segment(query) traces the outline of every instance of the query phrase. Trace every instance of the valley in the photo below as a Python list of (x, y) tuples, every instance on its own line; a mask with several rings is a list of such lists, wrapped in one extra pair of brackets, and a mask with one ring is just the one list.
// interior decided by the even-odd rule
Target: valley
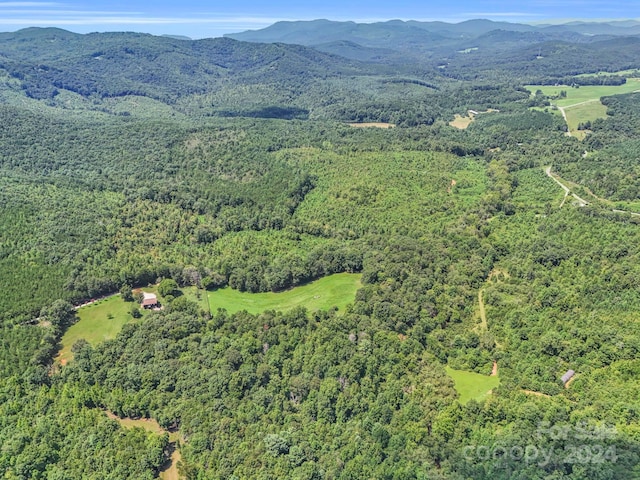
[[(135, 33), (78, 34), (55, 28), (28, 28), (0, 36), (0, 477), (15, 479), (305, 479), (626, 479), (638, 476), (640, 447), (638, 435), (640, 222), (640, 85), (636, 25), (584, 24), (541, 26), (478, 20), (458, 23), (389, 21), (366, 24), (322, 21), (276, 23), (266, 29), (200, 41)], [(588, 451), (616, 452), (600, 462), (569, 463), (565, 454), (577, 440), (541, 434), (542, 428), (603, 430), (616, 433), (578, 439)], [(465, 456), (469, 445), (489, 449), (534, 446), (551, 454), (544, 465), (506, 456)]]

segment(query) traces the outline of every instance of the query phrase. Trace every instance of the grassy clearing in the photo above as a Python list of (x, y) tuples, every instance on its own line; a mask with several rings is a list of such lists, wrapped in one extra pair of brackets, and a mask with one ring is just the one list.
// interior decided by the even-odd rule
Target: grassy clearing
[(209, 292), (209, 301), (211, 309), (214, 313), (219, 308), (224, 308), (230, 313), (246, 310), (250, 313), (260, 313), (266, 310), (272, 310), (285, 311), (300, 306), (306, 307), (309, 311), (324, 310), (337, 306), (340, 311), (345, 309), (346, 305), (354, 301), (356, 291), (360, 286), (360, 274), (341, 273), (322, 278), (311, 283), (282, 292), (274, 293), (248, 293), (226, 288)]
[(540, 89), (544, 95), (551, 97), (558, 97), (561, 91), (566, 92), (566, 98), (557, 98), (551, 102), (564, 110), (570, 134), (581, 140), (586, 136), (586, 132), (577, 130), (578, 124), (606, 117), (606, 108), (600, 101), (600, 97), (634, 92), (640, 90), (640, 78), (628, 78), (626, 84), (618, 86), (582, 86), (578, 88), (573, 88), (569, 86), (548, 86), (530, 85), (525, 87), (533, 94)]
[(561, 107), (568, 107), (583, 102), (593, 100), (598, 100), (602, 97), (633, 92), (640, 89), (640, 78), (628, 78), (626, 84), (618, 86), (582, 86), (578, 88), (573, 88), (570, 86), (549, 86), (529, 85), (525, 87), (533, 94), (538, 90), (542, 91), (544, 95), (552, 97), (559, 96), (561, 91), (566, 91), (566, 98), (558, 99), (552, 102)]
[(593, 121), (600, 118), (606, 118), (606, 112), (607, 108), (598, 101), (594, 101), (570, 107), (565, 107), (565, 112), (569, 129), (572, 134), (581, 140), (587, 133), (578, 130), (578, 124), (589, 121)]
[(124, 301), (117, 295), (88, 306), (80, 308), (77, 312), (78, 321), (67, 330), (61, 340), (62, 348), (56, 358), (60, 363), (64, 364), (73, 358), (71, 348), (79, 339), (86, 339), (90, 344), (95, 345), (103, 341), (114, 338), (126, 323), (134, 320), (129, 311), (131, 304)]
[(166, 431), (160, 426), (156, 420), (143, 418), (141, 419), (121, 418), (112, 413), (113, 412), (105, 411), (106, 414), (110, 419), (115, 420), (124, 428), (129, 429), (137, 427), (149, 432), (155, 433), (161, 435)]
[[(74, 357), (70, 349), (79, 339), (84, 339), (93, 345), (116, 337), (124, 325), (134, 320), (130, 313), (131, 303), (123, 301), (119, 294), (81, 308), (77, 311), (78, 321), (67, 330), (61, 340), (62, 348), (55, 360), (64, 365)], [(195, 287), (187, 287), (180, 290), (188, 299), (197, 302), (200, 308), (204, 310), (208, 309), (206, 296), (202, 291), (198, 291)], [(158, 294), (155, 286), (142, 289), (146, 292)], [(150, 313), (141, 308), (142, 318)]]
[(455, 381), (455, 388), (459, 395), (459, 399), (460, 403), (465, 404), (472, 399), (480, 401), (487, 397), (490, 393), (492, 389), (497, 387), (500, 383), (499, 376), (489, 376), (471, 372), (455, 370), (447, 366), (446, 369), (447, 374)]

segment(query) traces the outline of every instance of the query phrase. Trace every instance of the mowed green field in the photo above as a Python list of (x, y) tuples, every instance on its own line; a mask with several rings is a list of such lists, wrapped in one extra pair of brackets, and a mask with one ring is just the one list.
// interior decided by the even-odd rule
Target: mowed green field
[(568, 107), (583, 102), (594, 100), (599, 100), (601, 97), (634, 92), (640, 89), (640, 78), (628, 78), (625, 85), (615, 86), (581, 86), (577, 89), (570, 86), (552, 86), (530, 85), (524, 87), (530, 91), (533, 95), (538, 89), (542, 91), (545, 96), (556, 96), (560, 94), (560, 91), (565, 91), (567, 96), (564, 98), (551, 101), (559, 107)]
[[(245, 310), (251, 313), (260, 313), (266, 310), (286, 311), (298, 306), (303, 306), (312, 311), (331, 308), (336, 306), (340, 311), (355, 300), (355, 294), (360, 285), (361, 274), (342, 273), (325, 277), (305, 285), (277, 293), (246, 293), (228, 288), (207, 292), (211, 311), (215, 312), (219, 308), (224, 308), (230, 313)], [(70, 349), (79, 339), (84, 339), (93, 345), (116, 337), (124, 325), (135, 320), (130, 313), (131, 303), (124, 302), (118, 294), (77, 310), (78, 321), (67, 330), (61, 340), (62, 348), (55, 360), (64, 365), (74, 357)], [(180, 289), (188, 299), (196, 302), (203, 309), (207, 310), (207, 297), (203, 291), (198, 291), (194, 286)], [(143, 288), (145, 292), (156, 293), (156, 287)], [(144, 318), (149, 312), (141, 309)]]
[(74, 357), (70, 349), (79, 339), (86, 339), (90, 344), (95, 345), (103, 341), (114, 338), (120, 331), (125, 324), (134, 320), (130, 313), (131, 303), (124, 302), (119, 294), (113, 296), (77, 310), (78, 321), (67, 329), (61, 340), (62, 348), (55, 359), (63, 365)]
[(548, 86), (530, 85), (525, 87), (533, 94), (538, 90), (542, 91), (544, 95), (552, 97), (559, 95), (561, 91), (566, 91), (566, 98), (559, 98), (552, 101), (552, 103), (564, 109), (569, 130), (572, 135), (580, 139), (584, 138), (586, 133), (577, 129), (579, 124), (589, 121), (593, 121), (600, 118), (606, 118), (606, 108), (600, 101), (600, 97), (640, 91), (640, 78), (628, 78), (626, 84), (618, 86), (582, 86), (579, 88), (573, 88), (569, 86)]
[(356, 292), (360, 285), (361, 274), (340, 273), (322, 278), (305, 285), (281, 292), (275, 293), (248, 293), (226, 288), (208, 292), (210, 307), (213, 313), (219, 308), (224, 308), (230, 313), (246, 310), (250, 313), (260, 313), (266, 310), (286, 311), (299, 306), (305, 307), (308, 311), (325, 310), (337, 306), (340, 312), (350, 303), (354, 301)]
[(595, 120), (599, 118), (606, 118), (606, 113), (607, 109), (598, 99), (590, 102), (584, 103), (571, 107), (566, 107), (565, 110), (567, 121), (570, 131), (573, 132), (577, 130), (579, 123), (583, 123), (589, 121), (593, 122)]
[(460, 403), (465, 404), (472, 399), (480, 401), (487, 397), (492, 389), (498, 386), (500, 382), (499, 376), (489, 376), (471, 372), (455, 370), (447, 366), (446, 369), (447, 374), (455, 381), (455, 388), (459, 395), (459, 399)]

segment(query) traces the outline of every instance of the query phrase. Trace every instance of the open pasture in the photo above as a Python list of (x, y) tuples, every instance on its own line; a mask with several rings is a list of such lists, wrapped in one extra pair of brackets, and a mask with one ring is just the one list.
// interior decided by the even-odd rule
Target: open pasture
[(250, 293), (237, 291), (227, 287), (209, 293), (209, 301), (212, 312), (222, 307), (230, 313), (246, 310), (250, 313), (260, 313), (266, 310), (286, 311), (302, 305), (310, 311), (331, 308), (335, 306), (342, 310), (355, 299), (355, 294), (360, 285), (361, 274), (340, 273), (322, 278), (307, 284), (283, 292), (271, 293)]

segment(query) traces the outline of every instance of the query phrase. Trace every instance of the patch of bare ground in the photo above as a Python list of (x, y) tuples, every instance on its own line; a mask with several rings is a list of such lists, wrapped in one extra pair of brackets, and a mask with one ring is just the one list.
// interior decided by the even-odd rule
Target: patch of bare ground
[(455, 119), (450, 122), (449, 121), (449, 125), (455, 128), (463, 130), (467, 128), (471, 123), (473, 121), (473, 117), (467, 116), (464, 117), (458, 114), (456, 114), (454, 118)]
[(566, 388), (564, 389), (568, 389), (573, 382), (575, 381), (576, 377), (575, 375), (567, 381), (564, 386)]

